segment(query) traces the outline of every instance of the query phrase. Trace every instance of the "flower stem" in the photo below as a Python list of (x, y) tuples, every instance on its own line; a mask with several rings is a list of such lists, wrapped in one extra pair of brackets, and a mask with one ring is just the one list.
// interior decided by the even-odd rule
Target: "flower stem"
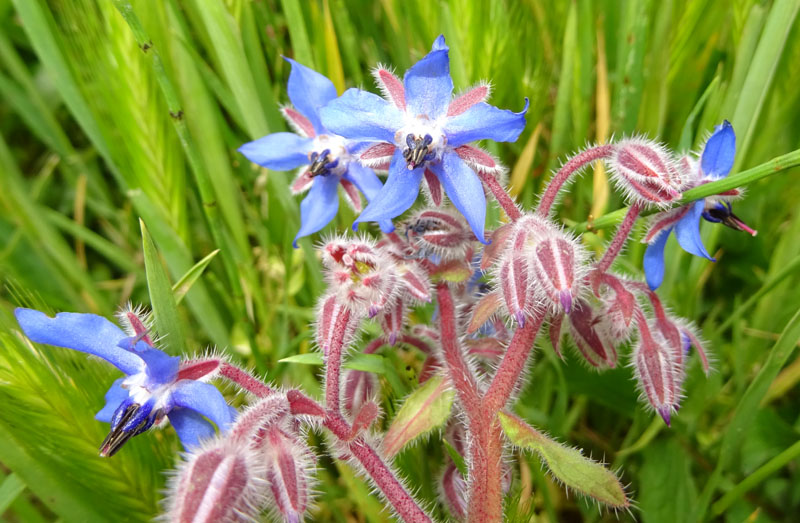
[(336, 413), (340, 413), (340, 385), (341, 369), (344, 341), (346, 335), (351, 314), (349, 309), (343, 309), (337, 317), (330, 346), (328, 350), (327, 359), (325, 367), (326, 373), (325, 398), (325, 403), (328, 410)]
[(521, 213), (512, 198), (500, 184), (495, 177), (488, 173), (478, 170), (478, 175), (483, 183), (492, 193), (511, 221), (515, 221), (521, 217)]
[[(361, 465), (392, 506), (402, 520), (408, 522), (431, 522), (431, 518), (426, 514), (375, 450), (360, 436), (346, 443), (348, 449)], [(350, 435), (351, 428), (338, 412), (329, 411), (324, 423), (327, 428), (341, 441), (346, 442)]]
[(544, 320), (544, 313), (539, 312), (515, 332), (504, 357), (487, 391), (482, 403), (482, 414), (485, 419), (493, 419), (499, 410), (504, 407), (514, 390), (524, 369), (529, 355), (534, 345), (535, 339)]
[(642, 206), (638, 203), (634, 203), (628, 210), (623, 221), (617, 230), (614, 237), (605, 252), (601, 260), (597, 263), (596, 268), (599, 272), (606, 272), (611, 266), (614, 260), (620, 253), (632, 230), (634, 225), (642, 210)]
[(258, 379), (246, 371), (224, 361), (221, 365), (219, 371), (220, 375), (247, 391), (260, 398), (267, 397), (272, 391), (270, 388)]
[(614, 145), (607, 144), (594, 147), (586, 150), (572, 157), (553, 177), (550, 181), (540, 202), (536, 212), (543, 216), (548, 216), (558, 194), (563, 186), (572, 175), (586, 165), (599, 159), (608, 157), (614, 149)]
[(470, 444), (471, 468), (469, 472), (469, 489), (468, 514), (467, 521), (478, 523), (490, 521), (502, 521), (503, 510), (502, 471), (502, 451), (503, 447), (502, 430), (498, 420), (494, 419), (491, 423), (484, 423), (482, 427), (472, 433), (473, 437)]
[(477, 381), (466, 361), (460, 346), (455, 317), (455, 306), (447, 283), (439, 282), (437, 288), (440, 317), (440, 336), (445, 362), (447, 366), (451, 380), (454, 385), (460, 400), (470, 420), (480, 420), (480, 409), (481, 401)]

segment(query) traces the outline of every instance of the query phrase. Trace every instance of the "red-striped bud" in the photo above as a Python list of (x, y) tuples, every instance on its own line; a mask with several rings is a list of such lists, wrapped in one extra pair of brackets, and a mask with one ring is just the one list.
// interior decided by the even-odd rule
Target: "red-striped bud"
[(612, 340), (607, 331), (607, 326), (601, 313), (584, 300), (580, 300), (575, 305), (574, 309), (567, 317), (569, 321), (569, 332), (575, 344), (585, 359), (594, 367), (606, 367), (615, 368), (618, 357)]
[(266, 427), (262, 444), (262, 450), (267, 467), (266, 476), (275, 504), (275, 509), (286, 522), (301, 522), (308, 505), (314, 468), (314, 461), (310, 450), (305, 443), (293, 434), (284, 430), (279, 424)]
[(170, 483), (170, 492), (167, 499), (167, 516), (169, 521), (177, 523), (211, 523), (219, 521), (231, 521), (238, 518), (253, 519), (260, 513), (265, 504), (264, 468), (263, 463), (248, 445), (231, 445), (228, 441), (221, 439), (214, 439), (209, 447), (197, 449), (180, 465), (177, 473)]
[(403, 327), (405, 318), (406, 308), (403, 299), (397, 299), (393, 304), (388, 307), (384, 308), (383, 312), (379, 314), (380, 323), (386, 337), (389, 345), (394, 346)]
[(530, 260), (535, 273), (538, 293), (552, 311), (559, 313), (570, 313), (582, 290), (585, 286), (584, 279), (587, 269), (585, 262), (588, 257), (580, 245), (561, 231), (554, 231), (545, 235), (530, 247)]
[(349, 414), (353, 415), (360, 410), (363, 404), (373, 399), (379, 389), (378, 381), (375, 375), (369, 372), (353, 370), (349, 370), (345, 373), (343, 394), (345, 411)]
[(644, 326), (639, 321), (640, 337), (634, 348), (633, 359), (635, 373), (639, 384), (650, 404), (669, 426), (671, 414), (678, 406), (680, 394), (679, 385), (680, 377), (676, 371), (675, 355), (666, 342), (659, 334), (650, 331), (651, 326)]
[(678, 189), (682, 185), (679, 172), (673, 158), (665, 148), (655, 142), (633, 138), (624, 140), (617, 144), (611, 156), (607, 160), (615, 183), (629, 200), (651, 205), (664, 206), (680, 198), (681, 194)]
[(460, 214), (447, 210), (431, 210), (427, 209), (413, 215), (405, 224), (405, 236), (417, 257), (439, 256), (442, 260), (462, 259), (472, 244), (474, 237), (469, 226)]

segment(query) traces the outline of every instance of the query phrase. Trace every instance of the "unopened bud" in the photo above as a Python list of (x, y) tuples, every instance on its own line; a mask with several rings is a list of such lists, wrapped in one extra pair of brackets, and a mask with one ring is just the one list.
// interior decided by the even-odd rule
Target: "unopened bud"
[(278, 425), (272, 425), (266, 429), (262, 448), (267, 468), (266, 475), (275, 503), (275, 510), (288, 522), (298, 522), (302, 521), (309, 502), (310, 484), (313, 477), (314, 463), (311, 452), (307, 445), (294, 435), (286, 432)]
[(353, 415), (361, 409), (362, 405), (374, 398), (378, 390), (378, 382), (376, 376), (369, 372), (353, 370), (348, 370), (345, 375), (344, 380), (344, 388), (343, 393), (345, 410), (348, 414)]
[(230, 445), (226, 440), (216, 439), (210, 447), (195, 450), (180, 466), (177, 474), (171, 482), (171, 489), (168, 495), (168, 510), (167, 515), (170, 521), (178, 523), (209, 523), (235, 520), (239, 518), (254, 519), (261, 511), (265, 505), (264, 490), (264, 469), (262, 463), (247, 445)]
[(577, 347), (586, 360), (594, 367), (606, 367), (615, 368), (617, 361), (617, 353), (612, 341), (606, 330), (604, 321), (599, 312), (585, 300), (579, 300), (572, 311), (568, 316), (569, 322), (569, 332)]
[(669, 426), (672, 411), (678, 406), (680, 392), (674, 356), (668, 345), (659, 334), (650, 332), (651, 326), (645, 326), (639, 321), (640, 337), (634, 348), (633, 355), (634, 368), (638, 382), (650, 404)]
[(402, 329), (404, 324), (406, 308), (403, 299), (397, 299), (391, 306), (384, 308), (383, 312), (379, 314), (380, 323), (386, 337), (390, 346), (394, 346)]
[(435, 255), (444, 260), (463, 258), (466, 250), (472, 246), (473, 235), (469, 226), (460, 214), (443, 210), (424, 210), (409, 218), (405, 228), (405, 233), (410, 245), (420, 258)]
[(677, 189), (681, 184), (680, 176), (673, 159), (666, 149), (654, 142), (640, 139), (626, 139), (618, 143), (613, 153), (607, 160), (615, 183), (628, 199), (646, 204), (664, 206), (680, 198), (681, 194)]
[(537, 286), (543, 299), (547, 302), (550, 309), (558, 313), (570, 313), (574, 302), (578, 297), (584, 284), (584, 276), (586, 272), (585, 261), (588, 257), (577, 243), (561, 231), (554, 231), (543, 237), (533, 245), (529, 252), (532, 266), (536, 275)]

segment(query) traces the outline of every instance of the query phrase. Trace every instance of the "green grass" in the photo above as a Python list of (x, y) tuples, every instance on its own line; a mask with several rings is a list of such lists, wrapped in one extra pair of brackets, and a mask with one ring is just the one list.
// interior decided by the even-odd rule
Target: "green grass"
[[(0, 469), (0, 509), (9, 521), (150, 520), (158, 511), (159, 492), (179, 447), (170, 429), (138, 437), (110, 461), (95, 457), (105, 427), (92, 419), (115, 372), (104, 365), (57, 349), (30, 346), (20, 337), (10, 312), (17, 305), (109, 315), (127, 301), (147, 304), (186, 275), (192, 287), (171, 313), (190, 353), (214, 345), (278, 383), (319, 391), (316, 367), (278, 361), (310, 350), (312, 307), (323, 288), (312, 238), (290, 247), (299, 223), (299, 201), (287, 191), (291, 174), (256, 169), (235, 151), (241, 143), (285, 128), (277, 108), (286, 101), (287, 55), (328, 75), (340, 91), (355, 85), (374, 90), (369, 71), (378, 62), (392, 65), (401, 73), (428, 50), (435, 36), (444, 33), (451, 48), (452, 73), (457, 90), (490, 79), (493, 105), (520, 110), (525, 96), (531, 99), (527, 128), (517, 143), (489, 146), (515, 174), (520, 201), (530, 209), (552, 171), (570, 153), (593, 141), (637, 133), (660, 139), (679, 151), (696, 147), (717, 122), (729, 118), (738, 134), (736, 172), (749, 189), (735, 212), (760, 231), (756, 238), (705, 224), (702, 237), (718, 263), (688, 256), (670, 239), (662, 296), (678, 314), (696, 320), (715, 355), (715, 372), (706, 379), (696, 363), (689, 371), (684, 404), (669, 430), (640, 404), (628, 367), (597, 375), (571, 359), (564, 365), (546, 349), (539, 354), (517, 407), (518, 413), (541, 429), (620, 468), (638, 503), (633, 516), (648, 522), (707, 520), (785, 521), (800, 512), (798, 342), (800, 299), (800, 186), (796, 167), (800, 140), (800, 29), (797, 0), (715, 2), (704, 0), (625, 1), (291, 0), (135, 0), (75, 0), (0, 0)], [(514, 516), (593, 521), (614, 519), (550, 483), (533, 457), (515, 464)], [(345, 464), (319, 459), (320, 494), (313, 519), (344, 522), (355, 514), (371, 522), (387, 519), (363, 482)], [(592, 215), (595, 232), (584, 235), (589, 246), (600, 246), (618, 214), (597, 216), (624, 206), (598, 171), (586, 173), (559, 207), (559, 217), (578, 228)], [(398, 464), (424, 499), (432, 500), (445, 450), (437, 436), (399, 455)], [(419, 360), (412, 351), (383, 351), (381, 380), (388, 419), (415, 385)], [(641, 275), (642, 245), (631, 244), (619, 263), (620, 269)], [(347, 209), (326, 231), (346, 230), (354, 215)], [(142, 249), (141, 218), (164, 265), (146, 247)], [(204, 270), (192, 267), (219, 248)]]

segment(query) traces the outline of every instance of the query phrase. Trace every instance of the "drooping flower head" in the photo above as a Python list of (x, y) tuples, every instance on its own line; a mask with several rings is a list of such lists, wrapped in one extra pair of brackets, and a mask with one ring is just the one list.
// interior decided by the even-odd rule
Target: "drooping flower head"
[[(744, 231), (755, 236), (755, 232), (731, 212), (730, 198), (740, 195), (736, 189), (715, 196), (704, 198), (680, 207), (654, 215), (650, 228), (644, 239), (649, 244), (644, 256), (644, 270), (648, 284), (653, 291), (661, 285), (664, 273), (664, 248), (670, 232), (674, 230), (678, 242), (684, 250), (694, 255), (714, 261), (703, 245), (699, 230), (700, 217), (712, 222), (721, 223), (734, 229)], [(736, 136), (728, 120), (717, 126), (705, 145), (699, 161), (689, 157), (682, 158), (678, 165), (685, 180), (682, 191), (726, 177), (734, 164)]]
[(453, 84), (449, 70), (449, 51), (443, 36), (439, 36), (428, 54), (407, 71), (402, 82), (386, 69), (378, 68), (374, 74), (387, 99), (356, 89), (350, 89), (323, 109), (320, 114), (324, 125), (332, 131), (353, 140), (379, 142), (361, 154), (361, 162), (388, 167), (389, 174), (386, 184), (357, 219), (356, 223), (394, 218), (409, 209), (416, 199), (423, 176), (428, 184), (433, 202), (440, 203), (442, 187), (454, 205), (464, 216), (478, 239), (483, 242), (486, 205), (483, 187), (475, 170), (494, 171), (499, 168), (493, 158), (481, 150), (466, 144), (478, 140), (515, 141), (525, 126), (524, 115), (529, 104), (519, 113), (498, 109), (484, 102), (490, 92), (487, 85), (481, 85), (453, 99)]
[(131, 438), (168, 418), (175, 429), (184, 447), (193, 447), (214, 434), (214, 427), (206, 418), (214, 422), (221, 431), (226, 431), (233, 420), (233, 412), (217, 388), (198, 379), (208, 379), (211, 375), (198, 376), (196, 371), (189, 377), (182, 373), (180, 358), (171, 356), (153, 347), (142, 320), (134, 311), (127, 312), (131, 317), (127, 323), (133, 332), (127, 333), (105, 318), (94, 314), (60, 313), (53, 318), (33, 309), (18, 308), (15, 312), (17, 320), (27, 337), (35, 342), (68, 348), (100, 357), (121, 370), (126, 376), (116, 380), (105, 395), (106, 405), (95, 416), (97, 420), (111, 424), (111, 430), (99, 449), (101, 456), (112, 456)]
[[(295, 247), (298, 239), (320, 230), (332, 220), (337, 213), (339, 204), (338, 189), (341, 185), (348, 200), (357, 212), (361, 210), (360, 190), (370, 201), (380, 191), (382, 184), (373, 171), (356, 161), (356, 155), (365, 144), (330, 133), (320, 121), (320, 108), (337, 97), (336, 88), (328, 78), (292, 60), (287, 58), (292, 67), (287, 87), (289, 97), (294, 107), (286, 107), (281, 111), (296, 133), (282, 132), (271, 134), (243, 145), (239, 151), (251, 161), (267, 168), (282, 171), (303, 167), (290, 188), (295, 195), (310, 190), (301, 204), (301, 227), (295, 238)], [(391, 222), (382, 222), (381, 226), (387, 230), (391, 228)]]

